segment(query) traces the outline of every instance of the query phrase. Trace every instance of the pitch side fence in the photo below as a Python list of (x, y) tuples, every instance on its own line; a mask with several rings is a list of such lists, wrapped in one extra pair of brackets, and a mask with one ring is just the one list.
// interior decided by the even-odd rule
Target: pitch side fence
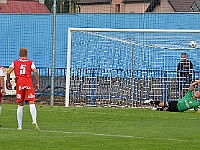
[[(130, 70), (126, 70), (120, 69), (116, 70), (94, 69), (75, 69), (71, 70), (70, 85), (70, 105), (82, 104), (83, 103), (89, 105), (97, 105), (112, 104), (128, 106), (132, 106), (136, 103), (142, 103), (146, 100), (157, 100), (164, 101), (173, 100), (177, 100), (179, 96), (179, 92), (178, 81), (176, 76), (177, 72), (175, 71), (153, 70), (135, 70), (134, 73)], [(51, 68), (38, 68), (40, 88), (37, 94), (37, 101), (50, 101), (51, 81)], [(55, 91), (54, 89), (55, 103), (57, 99), (64, 104), (65, 98), (66, 68), (55, 68)], [(193, 80), (198, 79), (200, 72), (195, 71), (193, 74)], [(189, 85), (185, 85), (186, 92)]]

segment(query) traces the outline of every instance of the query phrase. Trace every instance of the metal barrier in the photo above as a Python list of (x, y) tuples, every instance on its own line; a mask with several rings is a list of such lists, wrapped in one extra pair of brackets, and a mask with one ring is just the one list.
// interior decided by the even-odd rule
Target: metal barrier
[[(91, 105), (105, 105), (110, 104), (132, 106), (136, 103), (142, 103), (146, 100), (163, 101), (178, 100), (180, 88), (184, 92), (186, 92), (189, 86), (188, 82), (181, 85), (184, 87), (178, 87), (180, 86), (176, 71), (150, 70), (136, 70), (132, 74), (130, 70), (123, 70), (121, 69), (117, 70), (93, 69), (92, 70), (76, 69), (76, 71), (72, 69), (71, 71), (70, 84), (70, 105), (80, 104)], [(40, 89), (36, 95), (38, 101), (44, 100), (49, 102), (51, 93), (51, 68), (38, 68)], [(64, 104), (65, 98), (66, 72), (66, 68), (55, 68), (55, 85), (54, 90), (55, 102), (59, 101)], [(194, 72), (193, 79), (199, 79), (199, 72)]]

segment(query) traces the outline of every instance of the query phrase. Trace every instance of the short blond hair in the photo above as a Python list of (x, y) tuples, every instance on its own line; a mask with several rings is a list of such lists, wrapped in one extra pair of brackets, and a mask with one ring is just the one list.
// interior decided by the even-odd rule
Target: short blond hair
[(27, 57), (28, 50), (25, 48), (20, 48), (20, 51), (19, 56), (22, 57)]

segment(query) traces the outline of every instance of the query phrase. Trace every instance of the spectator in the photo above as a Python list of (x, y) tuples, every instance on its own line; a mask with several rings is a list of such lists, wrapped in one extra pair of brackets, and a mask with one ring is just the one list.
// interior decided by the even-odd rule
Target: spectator
[(193, 65), (191, 61), (187, 59), (187, 55), (186, 53), (182, 53), (181, 55), (182, 59), (178, 64), (177, 71), (178, 87), (179, 93), (179, 97), (182, 98), (183, 93), (184, 95), (183, 91), (184, 93), (186, 89), (187, 90), (192, 81), (193, 69)]

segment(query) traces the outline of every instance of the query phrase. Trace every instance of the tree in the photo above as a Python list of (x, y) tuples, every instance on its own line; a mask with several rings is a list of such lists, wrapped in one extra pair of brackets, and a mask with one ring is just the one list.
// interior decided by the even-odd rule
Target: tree
[(52, 10), (53, 6), (53, 0), (45, 0), (44, 3), (50, 12), (53, 12), (53, 8)]
[(71, 5), (70, 3), (71, 8), (70, 6), (71, 13), (76, 13), (77, 11), (77, 2), (80, 0), (71, 0)]
[[(77, 11), (77, 2), (80, 0), (56, 0), (57, 9), (56, 10), (57, 13), (76, 13)], [(45, 0), (45, 1), (44, 3), (51, 13), (52, 11), (53, 13), (53, 11), (52, 7), (53, 9), (54, 0)]]

